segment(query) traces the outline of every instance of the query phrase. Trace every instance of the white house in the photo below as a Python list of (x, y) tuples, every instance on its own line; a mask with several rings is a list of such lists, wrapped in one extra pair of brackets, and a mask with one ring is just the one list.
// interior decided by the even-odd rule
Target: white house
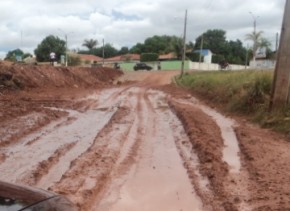
[(200, 50), (196, 50), (193, 52), (201, 54), (204, 58), (204, 63), (211, 64), (212, 62), (212, 57), (213, 53), (208, 49), (204, 49)]

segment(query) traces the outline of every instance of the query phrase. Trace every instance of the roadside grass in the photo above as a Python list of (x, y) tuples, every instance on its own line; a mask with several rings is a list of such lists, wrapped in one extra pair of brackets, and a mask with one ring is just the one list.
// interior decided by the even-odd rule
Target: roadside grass
[(199, 97), (222, 108), (224, 111), (246, 116), (251, 120), (259, 124), (264, 127), (270, 128), (274, 130), (288, 134), (290, 134), (290, 107), (282, 111), (269, 113), (269, 105), (273, 75), (273, 71), (258, 70), (249, 71), (221, 71), (199, 72), (195, 72), (188, 74), (186, 74), (181, 78), (176, 77), (175, 80), (178, 85), (189, 89)]

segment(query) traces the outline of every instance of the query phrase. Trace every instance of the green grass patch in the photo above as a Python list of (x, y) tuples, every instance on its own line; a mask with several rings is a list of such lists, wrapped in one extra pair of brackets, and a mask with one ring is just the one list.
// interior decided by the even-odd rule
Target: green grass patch
[(274, 113), (269, 113), (268, 111), (273, 75), (273, 71), (268, 71), (255, 70), (251, 71), (223, 71), (201, 72), (196, 72), (184, 75), (182, 78), (176, 78), (176, 83), (179, 85), (190, 89), (201, 98), (203, 98), (212, 103), (222, 107), (228, 112), (231, 112), (246, 115), (252, 120), (265, 127), (272, 128), (278, 131), (286, 133), (290, 133), (290, 108)]

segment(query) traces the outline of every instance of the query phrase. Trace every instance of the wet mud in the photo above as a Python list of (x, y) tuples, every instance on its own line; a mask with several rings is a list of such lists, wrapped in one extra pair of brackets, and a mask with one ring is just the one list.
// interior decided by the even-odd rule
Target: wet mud
[[(249, 124), (245, 121), (234, 117), (226, 117), (209, 106), (192, 97), (190, 93), (171, 85), (172, 78), (177, 72), (128, 73), (118, 79), (118, 85), (112, 85), (100, 88), (64, 90), (54, 93), (55, 89), (48, 89), (44, 95), (34, 90), (15, 93), (7, 93), (1, 97), (0, 107), (7, 110), (0, 122), (0, 180), (18, 184), (30, 185), (55, 192), (66, 196), (81, 210), (125, 210), (151, 211), (156, 210), (203, 210), (207, 211), (232, 210), (287, 210), (290, 206), (288, 183), (290, 168), (287, 162), (289, 158), (287, 138)], [(8, 104), (13, 101), (10, 112)], [(17, 110), (17, 106), (22, 109), (22, 113)]]

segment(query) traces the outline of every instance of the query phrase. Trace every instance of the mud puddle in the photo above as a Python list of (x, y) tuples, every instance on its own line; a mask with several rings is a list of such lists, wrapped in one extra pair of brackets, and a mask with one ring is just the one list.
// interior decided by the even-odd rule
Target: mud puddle
[[(75, 147), (74, 147), (63, 156), (61, 157), (61, 161), (51, 169), (47, 175), (40, 181), (38, 186), (45, 189), (60, 179), (62, 175), (69, 167), (71, 161), (75, 159), (89, 148), (100, 129), (107, 123), (116, 110), (114, 108), (113, 110), (104, 112), (98, 111), (89, 111), (85, 113), (80, 113), (70, 112), (76, 114), (74, 121), (69, 122), (66, 124), (62, 124), (54, 125), (53, 130), (49, 129), (48, 128), (47, 133), (38, 134), (40, 133), (32, 134), (24, 139), (26, 143), (33, 140), (32, 144), (21, 144), (11, 148), (7, 149), (6, 153), (8, 156), (5, 161), (5, 162), (0, 165), (0, 173), (1, 171), (0, 179), (9, 182), (26, 183), (26, 181), (22, 181), (22, 179), (27, 177), (33, 169), (37, 168), (38, 163), (44, 160), (49, 160), (50, 156), (53, 155), (56, 150), (67, 144), (76, 143)], [(10, 167), (14, 165), (14, 169)]]
[[(186, 211), (199, 210), (203, 210), (203, 205), (201, 200), (197, 195), (188, 177), (187, 170), (184, 168), (183, 163), (175, 144), (175, 136), (172, 132), (171, 127), (168, 121), (164, 121), (164, 116), (154, 110), (159, 109), (159, 105), (165, 108), (164, 101), (164, 95), (159, 96), (155, 92), (153, 104), (148, 98), (145, 93), (140, 100), (140, 104), (137, 110), (139, 114), (139, 120), (134, 122), (138, 124), (136, 129), (132, 128), (132, 136), (135, 136), (135, 130), (139, 130), (139, 135), (138, 139), (141, 144), (138, 150), (138, 154), (135, 159), (135, 164), (123, 175), (114, 179), (107, 189), (100, 203), (93, 208), (96, 210), (108, 210), (112, 211), (116, 210), (120, 211), (125, 210), (129, 211), (138, 210), (142, 211), (163, 210), (171, 211), (180, 210)], [(120, 160), (124, 160), (124, 154), (128, 154), (128, 147), (122, 148)], [(117, 161), (117, 164), (122, 163)]]

